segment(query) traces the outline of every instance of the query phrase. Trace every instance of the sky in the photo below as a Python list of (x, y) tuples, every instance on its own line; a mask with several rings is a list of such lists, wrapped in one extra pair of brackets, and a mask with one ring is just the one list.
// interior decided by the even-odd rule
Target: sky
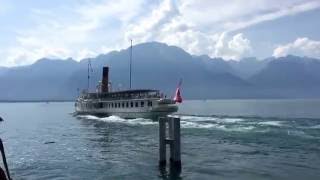
[(196, 55), (208, 55), (212, 57), (221, 57), (227, 60), (233, 59), (238, 60), (245, 57), (256, 57), (261, 59), (273, 56), (278, 57), (285, 56), (289, 54), (320, 58), (320, 0), (193, 0), (67, 0), (45, 1), (41, 0), (0, 0), (0, 66), (12, 67), (31, 64), (42, 57), (66, 59), (70, 57), (76, 60), (95, 56), (115, 50), (127, 48), (130, 44), (130, 39), (136, 44), (146, 42), (156, 41), (180, 47), (191, 54)]

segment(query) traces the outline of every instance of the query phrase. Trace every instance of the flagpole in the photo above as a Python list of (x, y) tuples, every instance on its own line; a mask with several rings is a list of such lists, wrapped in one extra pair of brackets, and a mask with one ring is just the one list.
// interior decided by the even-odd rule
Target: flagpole
[(89, 94), (90, 84), (90, 71), (93, 72), (93, 70), (91, 64), (91, 60), (89, 57), (88, 62), (87, 73), (88, 77), (87, 86), (87, 91)]
[(90, 82), (90, 75), (89, 68), (90, 64), (89, 66), (90, 62), (90, 59), (88, 59), (88, 63), (87, 72), (87, 79), (88, 77), (87, 84), (87, 91), (89, 94)]

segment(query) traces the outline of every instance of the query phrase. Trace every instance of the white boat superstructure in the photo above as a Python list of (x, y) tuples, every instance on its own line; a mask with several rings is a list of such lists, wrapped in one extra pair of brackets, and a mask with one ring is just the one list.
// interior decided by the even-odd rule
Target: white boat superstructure
[(138, 90), (132, 90), (122, 91), (103, 93), (83, 93), (77, 100), (75, 104), (76, 112), (80, 114), (91, 114), (101, 116), (109, 116), (113, 115), (122, 117), (123, 118), (150, 118), (154, 119), (160, 116), (165, 116), (172, 113), (177, 112), (178, 107), (173, 100), (169, 99), (161, 98), (159, 91), (157, 90), (140, 89)]

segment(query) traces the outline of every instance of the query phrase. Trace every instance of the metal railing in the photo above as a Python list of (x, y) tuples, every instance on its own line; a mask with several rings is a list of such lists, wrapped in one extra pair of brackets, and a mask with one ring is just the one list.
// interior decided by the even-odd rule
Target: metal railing
[[(4, 148), (3, 143), (0, 137), (0, 149), (2, 157), (3, 162), (6, 172), (6, 176), (7, 176), (9, 180), (12, 180), (10, 176), (9, 170), (6, 159)], [(0, 178), (4, 178), (6, 177), (1, 177), (0, 175)]]

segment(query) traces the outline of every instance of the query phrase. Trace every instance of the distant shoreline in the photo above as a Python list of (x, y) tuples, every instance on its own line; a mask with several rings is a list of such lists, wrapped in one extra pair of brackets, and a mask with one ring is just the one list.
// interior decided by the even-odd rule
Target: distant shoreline
[[(225, 101), (232, 100), (320, 100), (320, 98), (210, 98), (206, 99), (184, 99), (184, 101), (205, 101), (218, 100), (227, 100)], [(0, 103), (43, 103), (60, 102), (74, 102), (77, 100), (75, 99), (72, 99), (68, 100), (0, 100)]]
[(31, 103), (29, 102), (36, 103), (45, 103), (49, 102), (47, 103), (52, 102), (73, 102), (76, 100), (0, 100), (0, 103)]

